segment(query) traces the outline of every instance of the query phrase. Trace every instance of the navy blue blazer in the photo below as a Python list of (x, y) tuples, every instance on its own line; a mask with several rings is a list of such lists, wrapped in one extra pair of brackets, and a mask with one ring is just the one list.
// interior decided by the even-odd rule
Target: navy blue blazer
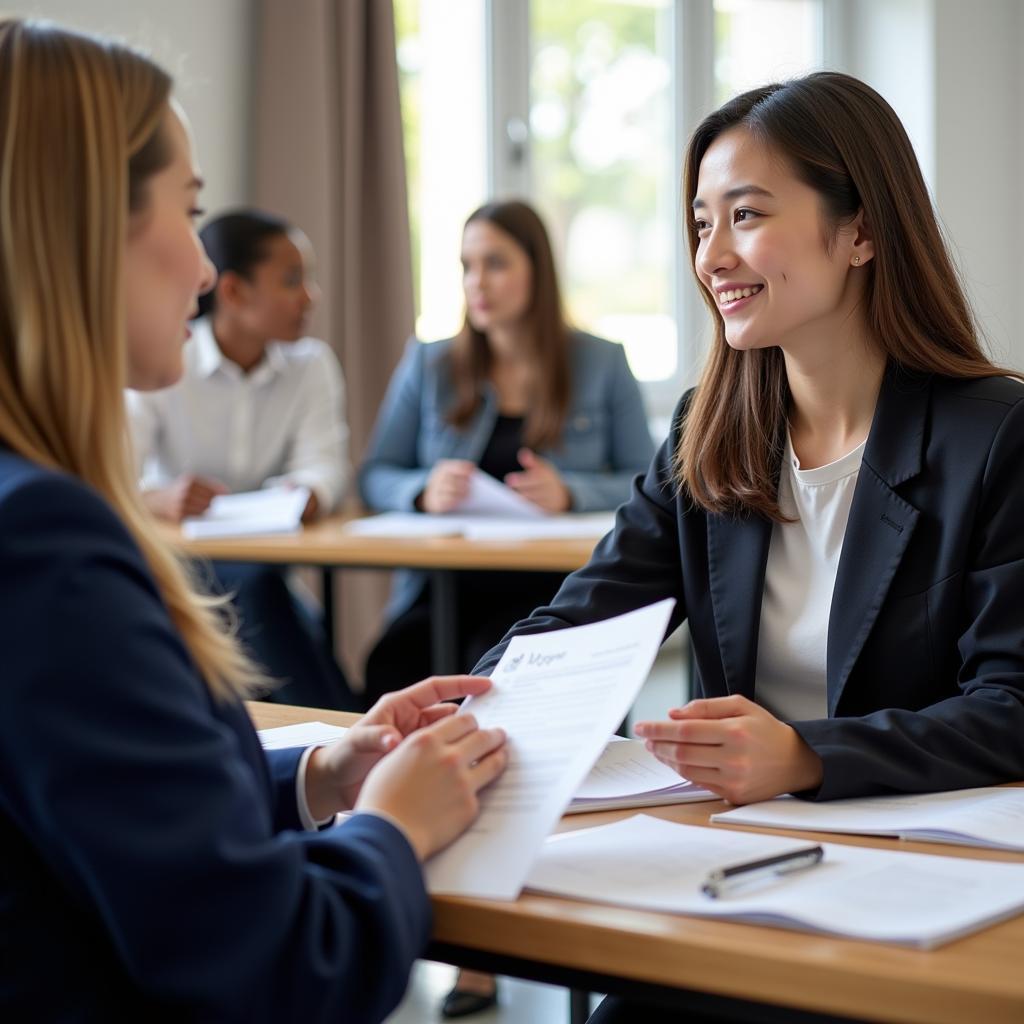
[[(823, 761), (825, 777), (811, 797), (825, 799), (891, 792), (923, 792), (987, 785), (1024, 777), (1024, 384), (1003, 377), (964, 382), (888, 369), (884, 379), (856, 487), (837, 574), (827, 637), (827, 719), (791, 723)], [(672, 462), (687, 401), (684, 397), (670, 435), (586, 567), (569, 576), (550, 605), (517, 624), (476, 670), (490, 672), (511, 636), (601, 620), (670, 596), (678, 600), (668, 632), (688, 619), (698, 673), (693, 696), (743, 695), (756, 700), (756, 646), (772, 523), (759, 516), (728, 517), (704, 513), (674, 484)]]
[(0, 1020), (381, 1021), (400, 1000), (413, 961), (428, 938), (430, 913), (419, 864), (403, 835), (382, 818), (364, 814), (317, 834), (301, 831), (295, 791), (299, 749), (266, 758), (242, 704), (213, 702), (172, 623), (140, 552), (111, 508), (79, 480), (38, 467), (0, 447), (0, 894)]
[[(412, 511), (435, 463), (445, 457), (479, 462), (490, 439), (499, 414), (497, 396), (491, 384), (484, 385), (481, 405), (471, 422), (461, 430), (446, 421), (456, 396), (448, 364), (451, 340), (424, 345), (413, 338), (388, 387), (358, 480), (365, 505), (376, 511)], [(571, 386), (570, 406), (560, 442), (538, 453), (555, 464), (571, 494), (574, 512), (611, 510), (627, 499), (632, 478), (645, 470), (654, 452), (639, 387), (630, 370), (622, 346), (582, 332), (572, 332), (570, 348)], [(426, 573), (405, 571), (397, 573), (387, 616), (395, 617), (411, 606), (425, 585)]]

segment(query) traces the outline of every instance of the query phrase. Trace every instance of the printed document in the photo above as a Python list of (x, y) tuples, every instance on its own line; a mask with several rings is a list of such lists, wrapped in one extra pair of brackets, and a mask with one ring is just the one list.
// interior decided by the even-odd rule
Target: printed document
[(301, 529), (301, 518), (309, 499), (310, 491), (304, 487), (277, 487), (253, 492), (245, 492), (214, 497), (208, 509), (202, 516), (185, 518), (182, 523), (182, 534), (189, 539), (196, 539), (249, 536), (253, 535), (295, 533)]
[(700, 892), (710, 871), (807, 847), (806, 841), (674, 823), (638, 814), (611, 824), (550, 837), (531, 869), (526, 884), (529, 889), (569, 897), (661, 911), (740, 921), (929, 949), (1024, 911), (1024, 864), (988, 862), (823, 843), (824, 859), (817, 866), (783, 875), (761, 875), (717, 900)]
[(509, 736), (509, 764), (504, 774), (481, 795), (481, 814), (467, 833), (425, 865), (429, 891), (514, 901), (537, 852), (631, 706), (650, 669), (665, 633), (674, 600), (668, 600), (601, 622), (558, 631), (513, 638), (491, 676), (494, 685), (488, 693), (467, 701), (462, 708), (472, 712), (482, 727), (502, 726)]
[(811, 803), (788, 797), (752, 804), (714, 815), (712, 821), (731, 824), (898, 837), (902, 839), (976, 846), (1007, 850), (1024, 851), (1024, 787), (986, 787), (938, 793), (883, 796), (837, 800), (826, 803)]

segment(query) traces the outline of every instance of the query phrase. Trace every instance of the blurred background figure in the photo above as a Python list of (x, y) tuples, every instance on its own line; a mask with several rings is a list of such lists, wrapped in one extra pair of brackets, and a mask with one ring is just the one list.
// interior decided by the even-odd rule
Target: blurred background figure
[[(177, 386), (156, 393), (127, 392), (129, 419), (145, 503), (157, 517), (172, 522), (203, 513), (216, 495), (280, 485), (308, 487), (311, 495), (302, 519), (307, 523), (336, 509), (349, 480), (343, 382), (337, 359), (325, 342), (305, 336), (309, 313), (319, 294), (312, 277), (313, 252), (306, 235), (285, 221), (258, 210), (236, 210), (212, 219), (199, 234), (219, 277), (215, 289), (202, 296), (185, 353), (185, 374)], [(232, 593), (240, 621), (240, 636), (255, 660), (280, 684), (273, 699), (307, 706), (351, 708), (354, 704), (343, 676), (327, 647), (315, 615), (291, 592), (282, 569), (265, 565), (213, 562), (213, 589)]]

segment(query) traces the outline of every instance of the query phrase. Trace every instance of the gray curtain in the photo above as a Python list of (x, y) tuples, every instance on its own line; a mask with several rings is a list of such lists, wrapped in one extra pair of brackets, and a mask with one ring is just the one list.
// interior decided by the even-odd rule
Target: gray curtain
[[(333, 345), (344, 370), (353, 464), (361, 460), (387, 381), (415, 324), (411, 256), (392, 0), (262, 0), (257, 6), (253, 141), (252, 194), (255, 204), (284, 216), (307, 232), (317, 253), (317, 277), (323, 292), (311, 331)], [(350, 677), (360, 678), (364, 654), (380, 623), (387, 582), (381, 573), (345, 571), (340, 578), (339, 630), (342, 657)]]

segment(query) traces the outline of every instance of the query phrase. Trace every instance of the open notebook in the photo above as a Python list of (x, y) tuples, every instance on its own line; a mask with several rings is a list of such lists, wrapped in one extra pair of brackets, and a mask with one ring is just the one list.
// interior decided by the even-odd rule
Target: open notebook
[(939, 793), (871, 797), (812, 803), (787, 797), (749, 805), (714, 815), (711, 821), (729, 824), (897, 837), (901, 839), (976, 846), (1024, 852), (1024, 788), (987, 787)]
[[(642, 741), (617, 739), (611, 741), (581, 786), (566, 813), (578, 813), (619, 808), (627, 808), (716, 799), (714, 794), (685, 780), (659, 762), (645, 750)], [(344, 734), (344, 728), (320, 722), (310, 722), (259, 731), (261, 742), (266, 750), (326, 743)]]
[(987, 862), (982, 866), (968, 859), (824, 843), (824, 858), (818, 866), (786, 875), (762, 876), (718, 899), (710, 899), (700, 889), (710, 872), (727, 866), (785, 853), (808, 845), (803, 840), (672, 823), (641, 814), (608, 825), (551, 836), (528, 874), (526, 889), (562, 896), (664, 912), (687, 914), (930, 949), (1024, 911), (1024, 864)]
[(216, 538), (295, 533), (301, 529), (301, 518), (310, 497), (310, 491), (304, 487), (276, 487), (254, 492), (244, 492), (214, 497), (207, 511), (202, 516), (186, 518), (182, 524), (182, 533), (186, 538), (195, 540)]

